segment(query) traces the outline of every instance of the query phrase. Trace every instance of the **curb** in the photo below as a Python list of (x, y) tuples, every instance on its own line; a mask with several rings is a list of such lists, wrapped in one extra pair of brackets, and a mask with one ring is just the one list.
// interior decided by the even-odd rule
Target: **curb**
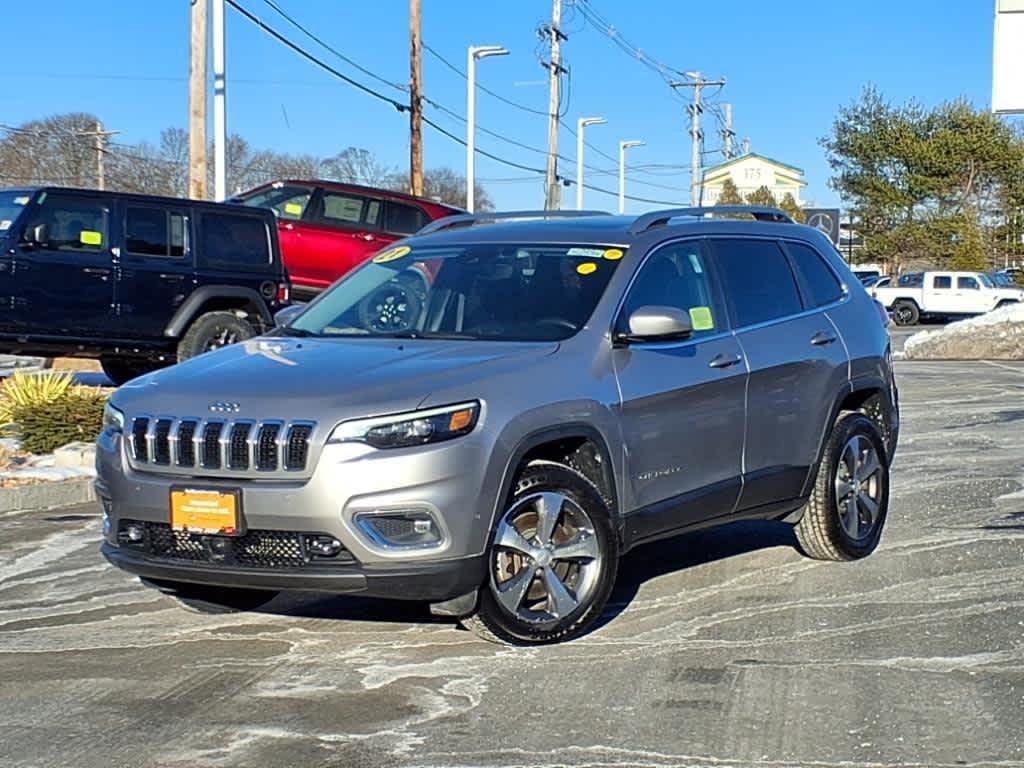
[(95, 500), (94, 477), (83, 477), (68, 480), (49, 482), (40, 484), (8, 488), (0, 488), (0, 517), (11, 514), (56, 508), (88, 503)]

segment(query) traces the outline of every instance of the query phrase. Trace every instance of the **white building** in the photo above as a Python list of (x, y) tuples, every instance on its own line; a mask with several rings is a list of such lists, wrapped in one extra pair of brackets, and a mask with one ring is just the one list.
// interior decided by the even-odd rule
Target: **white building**
[(792, 195), (798, 205), (803, 205), (800, 194), (802, 189), (806, 184), (803, 170), (755, 153), (749, 153), (705, 169), (703, 177), (703, 205), (717, 204), (725, 179), (731, 179), (741, 195), (745, 197), (763, 186), (767, 188), (780, 203), (787, 193)]

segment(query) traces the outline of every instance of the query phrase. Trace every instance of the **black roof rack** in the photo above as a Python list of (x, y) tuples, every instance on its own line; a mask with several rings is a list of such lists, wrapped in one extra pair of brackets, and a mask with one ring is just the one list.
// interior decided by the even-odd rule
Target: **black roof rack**
[(460, 226), (470, 227), (499, 220), (567, 218), (610, 215), (606, 211), (588, 210), (524, 210), (522, 211), (496, 212), (489, 212), (474, 214), (460, 214), (448, 216), (432, 221), (414, 234), (418, 236)]
[(671, 219), (679, 217), (695, 217), (700, 218), (713, 215), (732, 214), (747, 214), (759, 221), (786, 223), (795, 223), (791, 217), (782, 210), (770, 207), (739, 205), (722, 205), (718, 206), (692, 207), (660, 210), (641, 215), (634, 221), (629, 230), (631, 234), (639, 234), (655, 227), (667, 225)]

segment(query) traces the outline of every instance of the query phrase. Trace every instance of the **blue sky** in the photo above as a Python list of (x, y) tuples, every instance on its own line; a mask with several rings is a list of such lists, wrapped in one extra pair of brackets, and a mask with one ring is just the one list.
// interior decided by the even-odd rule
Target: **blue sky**
[[(928, 105), (961, 95), (986, 108), (990, 101), (993, 3), (989, 0), (809, 0), (702, 2), (691, 0), (590, 0), (591, 6), (645, 53), (679, 70), (694, 70), (729, 81), (715, 101), (733, 103), (736, 132), (750, 138), (753, 150), (805, 169), (808, 185), (803, 197), (822, 205), (839, 202), (827, 186), (829, 170), (817, 140), (828, 132), (839, 106), (854, 99), (866, 83), (874, 83), (894, 102), (915, 98)], [(0, 123), (14, 124), (59, 112), (88, 111), (98, 114), (120, 142), (155, 141), (163, 127), (186, 126), (189, 0), (53, 0), (32, 3), (7, 1), (3, 10), (5, 90), (0, 91)], [(404, 169), (408, 161), (408, 117), (330, 77), (277, 42), (228, 7), (229, 131), (242, 134), (255, 146), (297, 153), (332, 154), (348, 146), (366, 147), (385, 162)], [(564, 56), (572, 74), (566, 123), (584, 115), (603, 115), (609, 124), (588, 129), (587, 141), (614, 158), (619, 139), (641, 139), (648, 145), (629, 152), (630, 163), (652, 167), (629, 173), (628, 194), (670, 202), (686, 202), (690, 151), (683, 104), (660, 78), (567, 8)], [(423, 0), (423, 41), (464, 69), (467, 44), (501, 44), (512, 54), (479, 63), (478, 82), (514, 100), (543, 112), (547, 104), (546, 74), (537, 60), (537, 25), (550, 15), (551, 0)], [(408, 0), (277, 0), (279, 5), (341, 52), (389, 82), (408, 82)], [(476, 173), (500, 208), (539, 207), (543, 201), (542, 177), (480, 157)], [(547, 120), (479, 94), (477, 125), (538, 150), (546, 147)], [(465, 81), (428, 53), (424, 55), (424, 94), (461, 115), (465, 113)], [(262, 0), (237, 1), (338, 69), (401, 100), (403, 94), (367, 77), (291, 28)], [(425, 164), (464, 169), (464, 148), (426, 128)], [(478, 132), (477, 146), (520, 164), (543, 169), (544, 156)], [(428, 105), (426, 115), (454, 133), (464, 135), (464, 124)], [(614, 208), (616, 198), (587, 191), (587, 207)], [(617, 176), (591, 173), (586, 181), (615, 191)], [(613, 172), (615, 163), (588, 150), (587, 164)], [(563, 129), (559, 152), (574, 159), (575, 140)], [(709, 130), (706, 149), (719, 148), (721, 140)], [(572, 206), (574, 190), (565, 189), (562, 204)], [(574, 164), (561, 164), (560, 172), (573, 177)], [(629, 203), (631, 212), (651, 208), (651, 204)]]

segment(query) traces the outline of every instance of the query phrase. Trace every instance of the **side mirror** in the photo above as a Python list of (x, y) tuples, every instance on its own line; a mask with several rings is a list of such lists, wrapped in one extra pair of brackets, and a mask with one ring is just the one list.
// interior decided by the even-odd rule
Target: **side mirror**
[(39, 224), (26, 230), (23, 237), (23, 242), (32, 245), (40, 245), (48, 242), (48, 228), (46, 224)]
[(643, 306), (634, 311), (628, 318), (628, 332), (618, 334), (616, 341), (629, 343), (634, 342), (682, 340), (689, 338), (693, 331), (691, 320), (688, 314), (676, 307), (658, 306)]
[(286, 327), (300, 314), (304, 311), (306, 305), (300, 304), (292, 304), (277, 311), (274, 315), (274, 322), (276, 327)]

